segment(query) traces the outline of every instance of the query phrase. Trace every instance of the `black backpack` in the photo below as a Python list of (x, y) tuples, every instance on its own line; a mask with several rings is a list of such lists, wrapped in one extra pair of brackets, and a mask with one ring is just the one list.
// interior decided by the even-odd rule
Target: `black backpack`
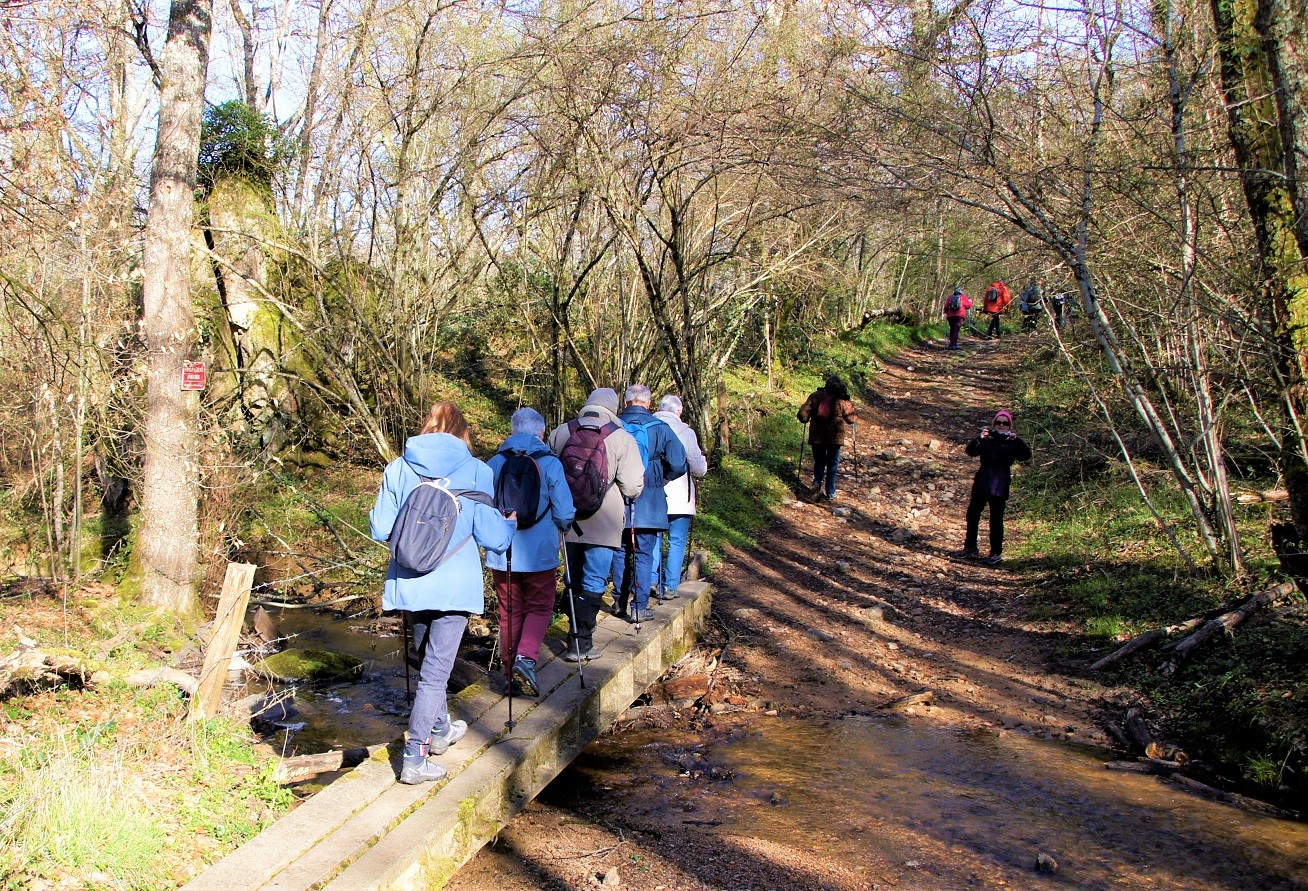
[(961, 309), (961, 294), (955, 293), (948, 298), (946, 305), (946, 311), (952, 313), (958, 313)]
[(572, 495), (577, 519), (584, 520), (594, 515), (601, 507), (610, 486), (605, 439), (620, 427), (609, 421), (601, 427), (582, 426), (576, 419), (568, 423), (569, 437), (558, 456), (563, 466), (565, 477)]
[(529, 529), (541, 520), (548, 510), (548, 504), (543, 511), (540, 507), (542, 480), (539, 464), (530, 454), (520, 449), (506, 449), (499, 453), (505, 460), (496, 477), (494, 503), (504, 514), (517, 512), (517, 527), (519, 531)]
[(454, 530), (461, 512), (460, 499), (464, 498), (493, 507), (492, 498), (477, 490), (448, 488), (448, 480), (422, 477), (422, 481), (409, 495), (400, 509), (389, 538), (390, 554), (399, 566), (412, 572), (423, 574), (432, 572), (463, 547), (472, 536), (468, 535), (451, 546)]

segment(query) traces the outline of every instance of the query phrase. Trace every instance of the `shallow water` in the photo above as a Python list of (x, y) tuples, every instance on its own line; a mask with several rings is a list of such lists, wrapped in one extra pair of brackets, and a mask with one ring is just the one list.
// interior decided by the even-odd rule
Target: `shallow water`
[[(1106, 771), (1107, 753), (1053, 742), (991, 733), (956, 734), (898, 721), (848, 720), (820, 723), (777, 718), (762, 720), (719, 741), (694, 747), (703, 764), (691, 761), (676, 739), (649, 733), (608, 736), (588, 749), (547, 794), (558, 804), (574, 796), (604, 796), (606, 810), (620, 811), (627, 825), (666, 834), (689, 829), (717, 834), (725, 847), (778, 852), (797, 851), (853, 867), (873, 881), (889, 881), (916, 888), (995, 887), (1105, 889), (1308, 889), (1308, 825), (1255, 815), (1184, 792), (1153, 776)], [(1034, 866), (1041, 852), (1058, 862), (1057, 873), (1039, 874)], [(735, 774), (731, 781), (708, 778), (725, 770)]]
[(289, 755), (325, 752), (330, 750), (388, 743), (404, 731), (409, 711), (405, 690), (405, 672), (401, 654), (402, 643), (398, 636), (377, 634), (351, 629), (367, 625), (367, 619), (352, 620), (317, 614), (307, 609), (269, 610), (283, 636), (292, 638), (287, 646), (328, 649), (352, 655), (364, 661), (364, 675), (360, 682), (317, 684), (297, 687), (294, 694), (294, 713), (284, 723), (292, 727), (303, 724), (299, 730), (282, 731), (275, 742)]

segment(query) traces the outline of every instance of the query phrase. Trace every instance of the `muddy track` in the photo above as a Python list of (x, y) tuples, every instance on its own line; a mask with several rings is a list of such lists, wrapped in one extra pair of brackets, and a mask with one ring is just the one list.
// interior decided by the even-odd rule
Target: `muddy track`
[[(614, 887), (648, 889), (873, 889), (1058, 888), (1259, 889), (1308, 887), (1308, 832), (1298, 825), (1245, 825), (1243, 817), (1164, 787), (1157, 778), (1104, 772), (1105, 756), (1043, 740), (1107, 745), (1101, 721), (1108, 702), (1119, 708), (1125, 692), (1102, 688), (1078, 665), (1059, 661), (1073, 626), (1029, 620), (1028, 593), (1046, 581), (1039, 566), (1007, 562), (993, 568), (954, 559), (964, 537), (963, 513), (976, 462), (963, 454), (964, 443), (1001, 408), (1018, 338), (950, 352), (931, 345), (910, 349), (870, 378), (876, 392), (862, 413), (856, 450), (847, 445), (838, 510), (792, 498), (752, 550), (729, 553), (713, 577), (717, 628), (710, 628), (703, 651), (726, 647), (717, 679), (735, 695), (712, 712), (655, 710), (594, 745), (449, 885), (462, 891)], [(1020, 539), (1023, 481), (1019, 469), (1009, 505), (1009, 541)], [(1062, 874), (1043, 874), (1036, 861), (1047, 846), (1064, 859)], [(713, 780), (717, 757), (742, 767), (734, 783)], [(888, 710), (896, 699), (929, 692), (930, 700)]]

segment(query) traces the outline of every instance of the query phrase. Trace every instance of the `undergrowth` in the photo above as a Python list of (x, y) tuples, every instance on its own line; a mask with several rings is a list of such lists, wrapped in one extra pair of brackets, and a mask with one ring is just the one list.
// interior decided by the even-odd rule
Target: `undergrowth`
[[(1150, 444), (1133, 438), (1129, 444), (1158, 517), (1146, 507), (1105, 423), (1082, 386), (1068, 374), (1050, 373), (1060, 358), (1047, 350), (1031, 356), (1026, 371), (1015, 380), (1020, 422), (1037, 456), (1032, 466), (1021, 473), (1014, 497), (1014, 517), (1022, 531), (1010, 551), (1016, 562), (1044, 576), (1028, 597), (1033, 618), (1060, 624), (1069, 636), (1064, 648), (1065, 670), (1076, 674), (1138, 633), (1178, 623), (1243, 598), (1280, 581), (1266, 533), (1272, 510), (1266, 504), (1238, 507), (1238, 521), (1250, 568), (1246, 578), (1231, 579), (1200, 558), (1202, 551), (1184, 504), (1168, 471), (1150, 462)], [(1167, 735), (1189, 753), (1275, 798), (1301, 797), (1308, 789), (1308, 627), (1297, 594), (1290, 612), (1258, 615), (1228, 635), (1215, 639), (1172, 676), (1160, 671), (1165, 657), (1153, 649), (1110, 666), (1099, 679), (1131, 691), (1164, 723)], [(1257, 476), (1258, 468), (1249, 464), (1238, 468), (1251, 488), (1270, 488), (1276, 480)], [(1195, 564), (1193, 569), (1168, 537), (1167, 530)]]

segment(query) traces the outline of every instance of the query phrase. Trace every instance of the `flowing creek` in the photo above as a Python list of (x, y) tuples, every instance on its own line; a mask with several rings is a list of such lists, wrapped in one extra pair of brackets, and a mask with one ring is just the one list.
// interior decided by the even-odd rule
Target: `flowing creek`
[[(869, 876), (867, 888), (893, 874), (904, 876), (899, 887), (934, 889), (986, 887), (1216, 891), (1308, 889), (1308, 824), (1256, 815), (1188, 793), (1153, 776), (1104, 770), (1109, 752), (1010, 734), (949, 732), (907, 719), (851, 718), (827, 722), (783, 717), (751, 717), (724, 732), (694, 735), (670, 731), (635, 731), (605, 736), (585, 751), (541, 796), (548, 803), (666, 838), (683, 832), (711, 833), (726, 850), (750, 840), (846, 864)], [(329, 648), (354, 655), (367, 663), (362, 681), (299, 688), (289, 730), (273, 742), (292, 755), (385, 742), (401, 732), (408, 713), (399, 637), (357, 630), (367, 621), (333, 619), (303, 610), (284, 610), (274, 616), (295, 646)], [(1057, 873), (1041, 874), (1033, 868), (1040, 853), (1058, 862)]]

